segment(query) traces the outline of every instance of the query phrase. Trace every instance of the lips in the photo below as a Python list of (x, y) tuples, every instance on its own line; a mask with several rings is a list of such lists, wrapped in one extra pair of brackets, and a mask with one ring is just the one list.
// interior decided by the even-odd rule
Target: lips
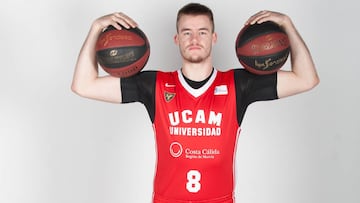
[(199, 50), (202, 48), (199, 46), (192, 46), (194, 45), (190, 46), (187, 48), (190, 50)]

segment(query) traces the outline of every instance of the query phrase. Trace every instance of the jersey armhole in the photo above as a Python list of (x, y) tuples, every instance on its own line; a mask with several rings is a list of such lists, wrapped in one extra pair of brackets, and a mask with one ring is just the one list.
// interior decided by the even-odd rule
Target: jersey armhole
[(155, 87), (157, 71), (143, 71), (129, 78), (123, 78), (120, 80), (121, 84), (122, 103), (126, 103), (139, 102), (143, 104), (146, 108), (152, 122), (154, 121), (155, 107)]

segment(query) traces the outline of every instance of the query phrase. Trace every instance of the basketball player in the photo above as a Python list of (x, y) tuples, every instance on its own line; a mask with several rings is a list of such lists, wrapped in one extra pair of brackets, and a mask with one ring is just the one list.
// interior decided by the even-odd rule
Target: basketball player
[(140, 102), (144, 104), (150, 116), (156, 137), (157, 157), (157, 165), (154, 183), (153, 203), (183, 203), (188, 202), (197, 203), (234, 203), (234, 176), (233, 171), (234, 155), (237, 137), (239, 135), (241, 123), (248, 105), (254, 102), (282, 98), (312, 89), (319, 81), (312, 58), (305, 44), (288, 16), (280, 13), (268, 11), (260, 11), (247, 20), (246, 24), (261, 23), (267, 21), (272, 21), (280, 25), (285, 31), (289, 37), (291, 48), (291, 71), (282, 71), (269, 75), (260, 76), (251, 74), (243, 69), (235, 69), (222, 72), (213, 67), (211, 51), (217, 40), (217, 35), (214, 30), (214, 23), (212, 11), (202, 4), (190, 3), (179, 10), (177, 20), (177, 32), (174, 39), (179, 48), (182, 59), (182, 67), (175, 72), (144, 71), (132, 77), (121, 79), (110, 76), (99, 77), (97, 62), (95, 56), (95, 46), (97, 38), (103, 29), (111, 25), (121, 30), (120, 24), (126, 28), (138, 26), (134, 20), (122, 13), (115, 13), (98, 18), (93, 23), (79, 55), (75, 70), (72, 86), (72, 90), (81, 96), (104, 101), (118, 103)]

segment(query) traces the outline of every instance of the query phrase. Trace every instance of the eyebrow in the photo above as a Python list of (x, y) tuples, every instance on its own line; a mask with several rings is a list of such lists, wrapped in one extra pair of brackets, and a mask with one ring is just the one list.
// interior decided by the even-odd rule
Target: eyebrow
[[(189, 28), (184, 28), (180, 30), (180, 32), (189, 31), (193, 30)], [(206, 27), (198, 29), (200, 31), (210, 31), (210, 29), (208, 28), (204, 28)]]

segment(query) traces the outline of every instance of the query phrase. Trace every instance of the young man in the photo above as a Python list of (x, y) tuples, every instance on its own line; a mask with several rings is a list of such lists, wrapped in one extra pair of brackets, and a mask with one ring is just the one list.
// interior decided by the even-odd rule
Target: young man
[(252, 102), (277, 99), (300, 93), (312, 89), (319, 81), (312, 58), (308, 50), (289, 17), (280, 13), (268, 11), (258, 12), (247, 20), (246, 24), (261, 23), (267, 21), (272, 21), (280, 25), (288, 35), (291, 46), (291, 71), (280, 71), (271, 75), (259, 76), (251, 74), (243, 69), (236, 69), (223, 72), (213, 68), (211, 50), (217, 39), (217, 35), (214, 31), (214, 24), (212, 11), (204, 5), (193, 3), (184, 6), (179, 10), (176, 24), (177, 32), (173, 40), (179, 47), (182, 58), (182, 67), (175, 72), (144, 71), (132, 77), (121, 79), (109, 76), (98, 77), (98, 67), (95, 55), (95, 43), (102, 30), (111, 25), (121, 30), (120, 24), (126, 28), (137, 27), (136, 22), (129, 17), (122, 13), (115, 13), (101, 17), (94, 21), (82, 48), (76, 65), (72, 88), (74, 92), (84, 97), (116, 103), (140, 102), (145, 105), (153, 124), (157, 147), (157, 166), (154, 181), (154, 189), (153, 202), (158, 203), (196, 202), (219, 203), (234, 203), (233, 191), (234, 185), (233, 163), (236, 142), (242, 120), (248, 105)]

